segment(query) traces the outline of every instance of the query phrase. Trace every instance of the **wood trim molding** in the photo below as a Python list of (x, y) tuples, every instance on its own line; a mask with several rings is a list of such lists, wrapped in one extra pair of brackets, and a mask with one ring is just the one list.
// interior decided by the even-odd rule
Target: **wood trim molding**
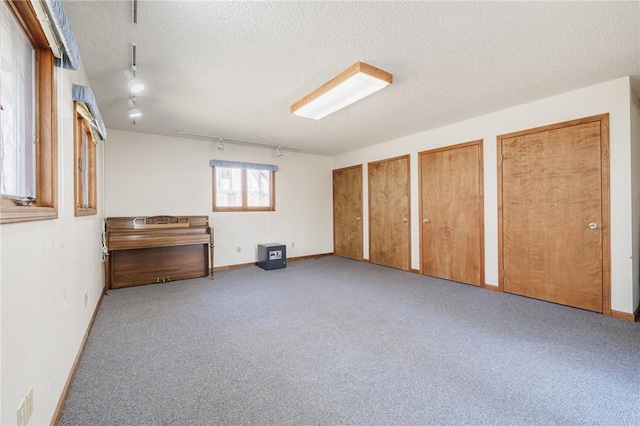
[[(245, 263), (215, 267), (213, 269), (214, 272), (220, 271), (229, 270), (239, 269), (252, 266), (257, 266), (257, 262), (248, 262), (250, 263)], [(315, 259), (331, 256), (333, 255), (333, 251), (329, 253), (324, 253), (309, 255), (293, 257), (285, 259), (288, 262), (293, 262), (302, 260)]]
[(479, 198), (479, 215), (480, 247), (480, 287), (484, 289), (485, 283), (485, 244), (486, 246), (485, 237), (485, 222), (484, 211), (485, 205), (484, 182), (484, 140), (482, 139), (470, 143), (478, 143), (478, 163), (479, 173), (478, 180), (479, 190), (478, 194)]
[(609, 113), (602, 114), (556, 123), (523, 130), (505, 134), (499, 135), (496, 137), (500, 139), (507, 139), (531, 134), (560, 129), (570, 126), (585, 124), (606, 119), (608, 120)]
[(213, 269), (214, 272), (222, 271), (227, 270), (239, 269), (252, 266), (257, 266), (257, 262), (251, 262), (249, 263), (245, 263), (215, 267)]
[(7, 2), (13, 10), (18, 20), (25, 30), (30, 40), (35, 46), (48, 48), (48, 41), (44, 31), (41, 26), (34, 9), (30, 2), (26, 1), (10, 0)]
[(464, 142), (432, 149), (430, 149), (418, 152), (418, 155), (424, 154), (428, 154), (451, 150), (452, 149), (464, 148), (470, 146), (478, 145), (482, 145), (484, 139), (473, 140), (468, 142)]
[(485, 282), (484, 283), (482, 287), (483, 288), (490, 291), (500, 292), (504, 292), (503, 291), (498, 285), (489, 284)]
[(293, 262), (302, 260), (317, 259), (325, 257), (332, 256), (334, 252), (329, 252), (331, 253), (325, 253), (310, 255), (300, 256), (289, 258), (286, 260), (289, 262)]
[(601, 196), (602, 202), (601, 206), (602, 216), (602, 240), (603, 250), (602, 254), (603, 296), (602, 304), (603, 308), (603, 315), (612, 316), (611, 301), (611, 237), (610, 230), (611, 226), (610, 211), (610, 151), (609, 128), (609, 113), (590, 118), (595, 121), (599, 119), (601, 126), (601, 185), (602, 191)]
[(634, 313), (630, 313), (622, 312), (614, 310), (611, 310), (610, 315), (611, 317), (622, 320), (630, 322), (636, 322), (640, 313), (640, 306)]
[(493, 288), (485, 286), (485, 287), (495, 291), (504, 292), (504, 284), (503, 273), (504, 269), (503, 256), (503, 231), (502, 227), (503, 219), (503, 214), (502, 183), (503, 179), (502, 166), (502, 139), (506, 137), (502, 135), (497, 137), (497, 177), (498, 219), (497, 227), (498, 235), (498, 283), (497, 288)]
[(406, 154), (407, 168), (406, 174), (407, 184), (407, 192), (406, 194), (408, 203), (407, 204), (408, 209), (407, 214), (407, 235), (408, 241), (407, 254), (407, 270), (411, 270), (412, 248), (412, 228), (413, 220), (411, 212), (412, 210), (411, 202), (412, 204), (411, 195), (411, 158), (410, 154)]
[(52, 207), (57, 210), (57, 189), (58, 185), (57, 178), (58, 161), (57, 138), (57, 103), (56, 86), (54, 74), (55, 58), (50, 50), (38, 49), (38, 94), (41, 99), (38, 103), (38, 112), (37, 123), (38, 133), (37, 142), (38, 146), (37, 179), (37, 189), (36, 200), (39, 206)]
[(14, 206), (12, 201), (6, 200), (2, 200), (1, 214), (0, 223), (4, 224), (11, 223), (33, 221), (53, 219), (57, 219), (58, 215), (56, 209), (52, 207), (24, 206)]
[(421, 273), (420, 269), (418, 269), (410, 268), (409, 272), (411, 272), (411, 273), (420, 275)]
[(62, 391), (51, 421), (50, 426), (58, 425), (74, 379), (78, 369), (85, 348), (96, 318), (104, 296), (104, 292), (101, 293), (97, 303), (81, 343), (69, 374)]
[(337, 169), (333, 169), (332, 172), (340, 172), (352, 169), (358, 169), (362, 170), (363, 169), (363, 165), (361, 164), (356, 164), (358, 165), (354, 165)]
[(424, 239), (423, 232), (424, 225), (422, 222), (425, 217), (425, 213), (423, 209), (422, 195), (422, 191), (424, 187), (422, 168), (422, 157), (427, 151), (422, 151), (417, 153), (417, 158), (418, 190), (417, 200), (418, 206), (418, 216), (417, 221), (418, 225), (418, 246), (419, 268), (419, 273), (424, 275), (425, 265), (424, 258), (425, 254), (423, 249), (424, 245)]

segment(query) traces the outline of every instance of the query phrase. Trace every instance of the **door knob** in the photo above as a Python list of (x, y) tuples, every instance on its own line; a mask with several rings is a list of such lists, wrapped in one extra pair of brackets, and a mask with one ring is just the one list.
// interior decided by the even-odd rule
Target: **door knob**
[(422, 223), (425, 224), (429, 223), (429, 220), (425, 218), (423, 218)]
[(361, 221), (361, 217), (359, 216), (358, 216), (354, 219), (357, 221)]
[(408, 219), (407, 218), (403, 218), (402, 221), (403, 223), (407, 223)]
[(593, 222), (588, 225), (588, 227), (592, 230), (597, 230), (599, 227), (597, 223), (593, 223)]

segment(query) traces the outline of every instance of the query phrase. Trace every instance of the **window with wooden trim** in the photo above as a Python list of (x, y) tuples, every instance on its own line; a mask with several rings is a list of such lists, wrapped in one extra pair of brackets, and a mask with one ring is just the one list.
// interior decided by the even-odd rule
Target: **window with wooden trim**
[(30, 1), (1, 1), (0, 6), (0, 53), (2, 64), (0, 71), (0, 120), (1, 124), (0, 141), (0, 223), (9, 223), (57, 218), (57, 172), (56, 103), (54, 73), (54, 57)]
[(96, 144), (91, 129), (88, 110), (82, 103), (74, 102), (75, 122), (75, 126), (74, 130), (75, 136), (74, 152), (75, 178), (75, 187), (74, 208), (75, 216), (81, 216), (94, 215), (97, 213), (96, 198)]
[(213, 170), (213, 211), (275, 211), (275, 172), (271, 170), (245, 168), (223, 167), (215, 166)]

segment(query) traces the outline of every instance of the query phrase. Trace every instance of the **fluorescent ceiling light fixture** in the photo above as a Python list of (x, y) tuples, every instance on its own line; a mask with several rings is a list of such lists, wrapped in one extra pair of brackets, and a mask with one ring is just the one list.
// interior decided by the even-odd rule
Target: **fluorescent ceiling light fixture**
[(322, 118), (359, 100), (378, 91), (392, 83), (393, 78), (392, 74), (362, 62), (357, 62), (334, 78), (298, 101), (291, 106), (291, 112), (296, 115), (317, 120)]

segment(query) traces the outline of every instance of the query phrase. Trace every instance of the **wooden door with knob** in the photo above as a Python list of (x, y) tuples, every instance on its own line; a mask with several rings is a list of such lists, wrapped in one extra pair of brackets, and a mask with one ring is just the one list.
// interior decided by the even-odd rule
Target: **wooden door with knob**
[(483, 182), (482, 140), (471, 142), (423, 152), (419, 153), (419, 171), (420, 201), (421, 273), (423, 274), (482, 287), (484, 280)]
[(610, 314), (609, 160), (608, 114), (505, 135), (498, 137), (499, 227), (499, 279), (504, 291), (603, 313)]
[(410, 263), (410, 226), (409, 155), (370, 163), (368, 167), (369, 201), (369, 260), (373, 263), (409, 271)]
[(334, 228), (334, 254), (340, 256), (358, 260), (363, 260), (362, 190), (363, 188), (362, 165), (333, 170), (333, 206)]

